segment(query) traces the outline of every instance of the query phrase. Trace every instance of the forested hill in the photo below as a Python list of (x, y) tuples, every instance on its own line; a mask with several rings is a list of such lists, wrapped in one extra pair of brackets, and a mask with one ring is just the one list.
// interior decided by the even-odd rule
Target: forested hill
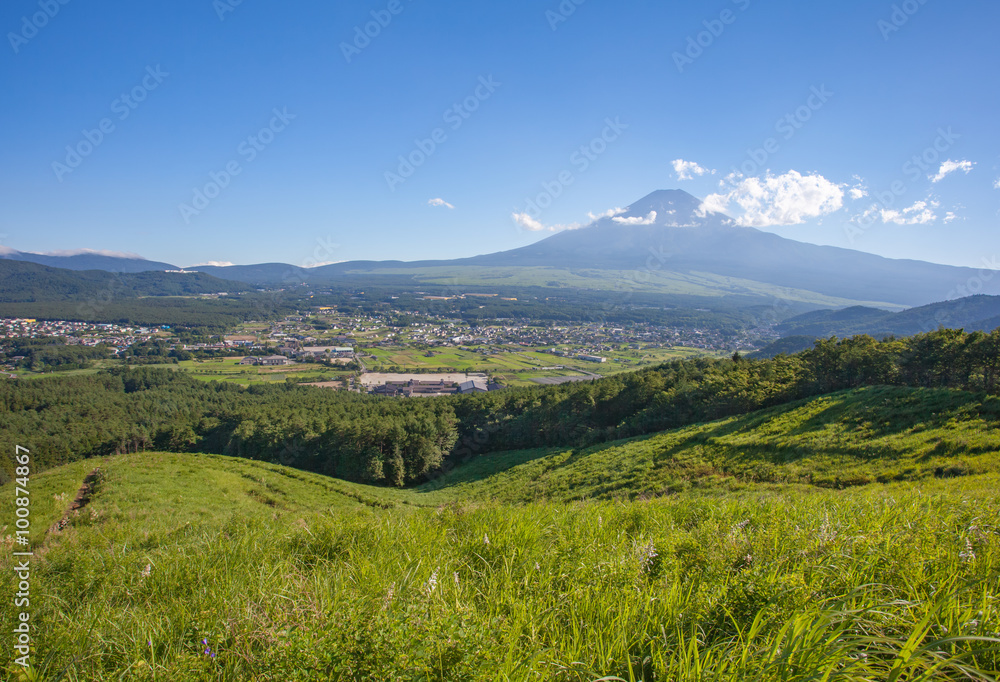
[(580, 446), (648, 433), (748, 412), (838, 390), (876, 385), (953, 388), (995, 394), (1000, 390), (1000, 329), (990, 334), (942, 330), (905, 339), (878, 342), (869, 337), (821, 341), (812, 350), (768, 360), (710, 359), (679, 361), (592, 382), (507, 390), (478, 395), (422, 400), (398, 400), (286, 385), (245, 388), (223, 383), (204, 383), (165, 369), (116, 370), (96, 376), (3, 381), (0, 385), (0, 446), (13, 450), (16, 443), (33, 449), (37, 466), (45, 468), (86, 457), (149, 449), (221, 453), (274, 462), (352, 480), (400, 486), (418, 482), (473, 456), (499, 451), (548, 446)]
[(837, 310), (817, 310), (793, 317), (778, 325), (779, 332), (786, 336), (801, 336), (824, 337), (833, 335), (843, 337), (859, 334), (867, 334), (877, 337), (892, 335), (905, 336), (933, 330), (940, 327), (963, 328), (968, 331), (990, 331), (1000, 326), (1000, 296), (976, 295), (948, 301), (944, 301), (909, 309), (896, 313), (868, 307), (858, 306)]
[(99, 270), (77, 271), (45, 266), (30, 262), (0, 259), (0, 303), (29, 302), (51, 302), (130, 299), (146, 296), (175, 296), (227, 292), (242, 292), (251, 289), (248, 285), (238, 282), (220, 279), (204, 273), (176, 273), (168, 272), (112, 273)]
[[(176, 273), (164, 272), (114, 273), (96, 270), (74, 271), (21, 261), (0, 259), (0, 317), (13, 317), (143, 325), (170, 325), (196, 328), (218, 332), (248, 319), (270, 319), (293, 312), (294, 308), (279, 296), (258, 293), (243, 283), (219, 279), (203, 273)], [(223, 293), (231, 295), (215, 297), (199, 295)]]

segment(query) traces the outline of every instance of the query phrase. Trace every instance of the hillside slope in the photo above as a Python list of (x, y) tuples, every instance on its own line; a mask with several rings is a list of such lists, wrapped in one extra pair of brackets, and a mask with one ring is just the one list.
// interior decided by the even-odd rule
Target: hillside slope
[[(704, 679), (698, 671), (713, 670), (717, 680), (774, 679), (884, 679), (897, 670), (907, 679), (985, 679), (997, 670), (1000, 623), (996, 591), (1000, 544), (997, 474), (837, 491), (749, 486), (740, 492), (687, 493), (649, 501), (512, 505), (454, 503), (434, 509), (371, 507), (355, 501), (333, 480), (284, 468), (220, 456), (147, 453), (92, 460), (102, 471), (88, 505), (71, 514), (63, 531), (43, 533), (71, 500), (89, 466), (82, 462), (39, 474), (31, 482), (34, 516), (31, 603), (37, 679), (222, 680), (547, 679), (590, 680), (609, 675), (624, 680)], [(0, 588), (15, 592), (12, 557), (0, 555)], [(9, 679), (28, 679), (11, 666), (9, 647), (0, 656)], [(1, 495), (0, 518), (13, 519), (13, 495)], [(13, 600), (3, 600), (0, 617), (14, 623)]]
[(759, 483), (793, 483), (828, 488), (843, 488), (876, 482), (909, 481), (1000, 471), (1000, 400), (960, 391), (890, 387), (874, 387), (836, 393), (744, 415), (641, 437), (577, 449), (547, 449), (494, 453), (477, 458), (435, 480), (385, 499), (443, 502), (456, 499), (492, 499), (518, 503), (535, 500), (625, 499), (669, 495), (689, 490), (740, 490)]

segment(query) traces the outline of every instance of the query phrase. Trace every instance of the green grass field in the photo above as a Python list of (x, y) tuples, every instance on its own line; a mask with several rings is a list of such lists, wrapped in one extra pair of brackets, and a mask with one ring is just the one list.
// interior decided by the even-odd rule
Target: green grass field
[[(31, 485), (34, 556), (31, 578), (35, 679), (111, 680), (989, 680), (1000, 668), (1000, 459), (996, 401), (957, 391), (877, 388), (844, 392), (740, 417), (574, 451), (500, 453), (472, 460), (431, 483), (409, 490), (371, 488), (265, 463), (208, 455), (142, 453), (80, 462), (32, 476)], [(88, 471), (99, 464), (103, 473), (95, 495), (60, 534), (42, 532), (61, 516)], [(13, 534), (14, 492), (8, 483), (0, 497), (0, 537)], [(0, 561), (1, 589), (16, 592), (8, 551)], [(0, 658), (11, 679), (30, 679), (11, 667), (9, 644)], [(5, 624), (17, 618), (11, 598), (0, 606)]]

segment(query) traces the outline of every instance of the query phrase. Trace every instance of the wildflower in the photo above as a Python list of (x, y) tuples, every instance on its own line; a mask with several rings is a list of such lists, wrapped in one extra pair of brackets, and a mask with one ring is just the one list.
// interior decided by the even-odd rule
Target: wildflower
[(454, 572), (453, 575), (454, 580), (456, 587), (460, 586), (460, 581), (458, 572)]
[(216, 658), (216, 653), (212, 651), (208, 643), (207, 639), (203, 639), (202, 642), (205, 647), (204, 654), (212, 658)]
[(484, 534), (484, 544), (489, 545), (490, 543), (488, 536), (488, 534)]
[(382, 605), (383, 610), (387, 609), (394, 597), (395, 589), (395, 583), (391, 583), (388, 589)]
[(658, 556), (655, 546), (651, 541), (638, 550), (638, 557), (640, 565), (640, 571), (644, 573), (648, 571), (652, 566), (655, 560)]
[(538, 562), (536, 561), (534, 564), (534, 568), (537, 572), (538, 571), (540, 570), (540, 566)]
[(837, 538), (838, 534), (837, 532), (830, 523), (828, 514), (824, 514), (824, 520), (819, 529), (818, 534), (819, 541), (821, 545), (825, 545), (831, 543)]
[(741, 531), (747, 528), (751, 523), (750, 519), (746, 519), (734, 525), (731, 528), (731, 532), (734, 533)]
[(435, 591), (438, 583), (438, 570), (436, 567), (433, 573), (432, 573), (424, 587), (425, 594), (429, 596), (431, 594)]
[(965, 540), (965, 551), (960, 552), (959, 556), (963, 561), (968, 562), (974, 561), (976, 557), (973, 547), (969, 538), (967, 537)]
[(147, 563), (147, 564), (140, 574), (142, 578), (146, 578), (150, 576), (151, 572), (151, 564)]

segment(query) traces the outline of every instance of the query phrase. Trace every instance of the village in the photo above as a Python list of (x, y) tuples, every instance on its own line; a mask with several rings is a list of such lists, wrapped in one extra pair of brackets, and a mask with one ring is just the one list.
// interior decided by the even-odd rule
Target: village
[[(508, 386), (585, 381), (678, 358), (731, 353), (732, 341), (713, 331), (670, 328), (646, 324), (614, 325), (596, 323), (562, 324), (531, 320), (499, 320), (468, 322), (459, 318), (390, 311), (383, 313), (342, 313), (334, 307), (317, 307), (273, 321), (247, 321), (223, 334), (201, 337), (167, 326), (143, 327), (126, 325), (10, 318), (0, 320), (0, 340), (8, 347), (13, 339), (59, 339), (62, 344), (108, 348), (108, 362), (151, 363), (157, 359), (207, 380), (225, 380), (247, 385), (280, 380), (393, 397), (444, 395), (496, 390)], [(6, 376), (29, 376), (59, 368), (25, 372), (23, 355), (9, 353), (2, 359)]]

